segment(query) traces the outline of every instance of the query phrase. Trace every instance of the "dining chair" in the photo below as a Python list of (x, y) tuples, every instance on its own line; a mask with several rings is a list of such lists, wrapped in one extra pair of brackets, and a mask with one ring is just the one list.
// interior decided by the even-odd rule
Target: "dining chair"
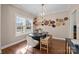
[(47, 38), (41, 38), (40, 41), (40, 51), (42, 51), (42, 49), (46, 50), (48, 54), (48, 45), (50, 37), (50, 36), (45, 37)]
[(32, 48), (36, 46), (39, 42), (36, 40), (35, 40), (31, 37), (27, 35), (26, 37), (27, 43), (27, 45), (32, 47)]

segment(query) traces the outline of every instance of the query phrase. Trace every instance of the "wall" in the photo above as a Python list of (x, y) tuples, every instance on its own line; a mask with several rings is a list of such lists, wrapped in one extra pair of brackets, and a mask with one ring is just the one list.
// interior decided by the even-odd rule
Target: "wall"
[[(70, 6), (70, 11), (66, 11), (58, 13), (53, 14), (48, 16), (47, 19), (53, 18), (54, 19), (59, 18), (63, 18), (64, 16), (68, 16), (69, 18), (69, 20), (68, 20), (66, 25), (64, 26), (59, 27), (55, 28), (48, 27), (47, 26), (45, 30), (47, 31), (51, 31), (50, 32), (53, 36), (65, 38), (70, 37), (68, 38), (73, 38), (73, 25), (75, 21), (76, 23), (74, 24), (77, 24), (77, 39), (79, 39), (79, 4), (72, 4), (71, 8)], [(73, 18), (74, 18), (72, 14), (76, 9), (77, 11), (77, 15), (76, 13), (77, 19), (74, 20)], [(51, 29), (48, 29), (49, 28)], [(60, 35), (60, 33), (61, 33), (61, 34)]]
[[(77, 22), (76, 23), (74, 24), (77, 24), (77, 39), (79, 39), (79, 4), (74, 4), (70, 7), (69, 11), (65, 11), (57, 13), (56, 13), (49, 15), (46, 16), (46, 20), (48, 20), (52, 18), (52, 20), (55, 20), (57, 18), (62, 18), (66, 16), (70, 17), (69, 18), (69, 20), (67, 21), (65, 26), (62, 26), (54, 28), (48, 26), (44, 26), (44, 31), (47, 31), (55, 37), (65, 38), (69, 38), (67, 37), (72, 38), (73, 38), (73, 22)], [(72, 14), (74, 10), (77, 10), (77, 21), (76, 20), (76, 18), (74, 21), (73, 17), (74, 18)], [(40, 27), (42, 26), (37, 26)]]
[[(20, 38), (16, 37), (16, 16), (21, 16), (25, 18), (32, 18), (34, 17), (30, 14), (22, 10), (11, 5), (2, 5), (2, 9), (1, 10), (2, 14), (1, 19), (2, 19), (1, 24), (2, 22), (1, 27), (1, 31), (2, 29), (1, 34), (1, 47), (6, 47), (4, 46), (9, 45), (15, 42), (22, 40), (22, 38)], [(23, 37), (24, 37), (24, 36), (23, 35)]]
[(0, 5), (0, 54), (1, 52), (1, 3)]
[[(67, 23), (63, 26), (64, 25), (57, 27), (54, 28), (50, 26), (39, 26), (37, 27), (42, 27), (44, 31), (49, 32), (53, 37), (62, 38), (68, 38), (69, 36), (69, 19), (64, 23)], [(50, 20), (56, 20), (57, 18), (62, 19), (65, 17), (69, 17), (69, 11), (65, 11), (61, 12), (49, 15), (46, 16), (46, 20), (52, 19)]]

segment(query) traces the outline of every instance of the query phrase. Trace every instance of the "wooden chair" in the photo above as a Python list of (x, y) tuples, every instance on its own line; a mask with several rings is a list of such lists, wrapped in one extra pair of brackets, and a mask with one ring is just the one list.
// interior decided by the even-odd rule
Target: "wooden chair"
[(50, 38), (50, 36), (47, 36), (47, 37), (43, 39), (44, 38), (40, 39), (40, 51), (43, 49), (47, 51), (48, 54), (48, 42)]

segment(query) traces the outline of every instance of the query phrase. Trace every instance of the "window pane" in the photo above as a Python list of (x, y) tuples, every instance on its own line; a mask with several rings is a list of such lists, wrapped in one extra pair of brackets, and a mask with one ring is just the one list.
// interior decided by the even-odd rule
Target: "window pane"
[(22, 25), (21, 21), (19, 17), (17, 17), (16, 20), (17, 32), (20, 32), (21, 30), (21, 25)]
[(26, 34), (34, 32), (33, 31), (33, 27), (32, 29), (33, 25), (33, 21), (32, 20), (27, 18), (27, 19), (20, 17), (17, 16), (16, 19), (16, 32), (22, 33), (26, 33)]

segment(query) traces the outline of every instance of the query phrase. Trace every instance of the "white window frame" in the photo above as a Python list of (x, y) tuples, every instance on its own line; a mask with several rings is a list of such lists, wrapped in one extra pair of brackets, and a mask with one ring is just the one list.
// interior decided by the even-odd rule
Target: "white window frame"
[[(20, 16), (16, 16), (16, 21), (17, 19), (17, 17), (24, 18), (26, 20), (30, 20), (31, 22), (31, 29), (28, 31), (26, 31), (26, 24), (25, 27), (24, 32), (17, 32), (17, 23), (16, 26), (16, 36), (27, 34), (32, 33), (33, 31), (33, 20), (29, 18), (25, 18)], [(29, 33), (27, 33), (27, 32), (28, 32)]]

